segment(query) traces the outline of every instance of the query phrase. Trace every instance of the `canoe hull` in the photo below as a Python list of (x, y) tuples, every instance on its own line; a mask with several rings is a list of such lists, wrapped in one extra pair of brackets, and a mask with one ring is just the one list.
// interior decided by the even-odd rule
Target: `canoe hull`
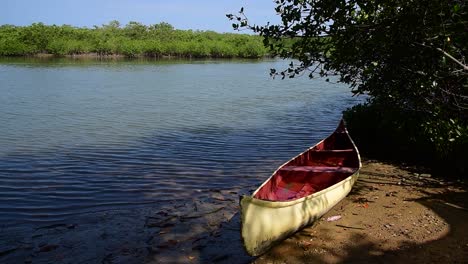
[(343, 180), (323, 190), (297, 200), (278, 202), (274, 202), (257, 199), (251, 196), (242, 196), (240, 201), (242, 226), (241, 233), (246, 251), (253, 256), (257, 256), (262, 254), (272, 246), (277, 243), (303, 228), (311, 224), (327, 212), (347, 195), (358, 178), (359, 173), (357, 170), (355, 173)]

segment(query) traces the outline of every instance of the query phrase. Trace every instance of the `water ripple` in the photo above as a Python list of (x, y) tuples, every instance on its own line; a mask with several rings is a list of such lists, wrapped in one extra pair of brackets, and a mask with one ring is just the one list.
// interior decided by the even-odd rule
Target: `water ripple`
[(34, 224), (62, 220), (81, 213), (151, 204), (164, 204), (170, 201), (193, 198), (204, 190), (250, 185), (257, 186), (279, 165), (333, 131), (343, 110), (355, 103), (344, 86), (331, 85), (319, 80), (312, 81), (305, 79), (282, 81), (269, 79), (266, 73), (270, 68), (286, 66), (283, 62), (266, 61), (258, 63), (241, 63), (229, 62), (216, 64), (130, 65), (126, 64), (79, 66), (72, 64), (59, 65), (23, 64), (0, 64), (1, 93), (0, 102), (0, 220), (3, 225)]

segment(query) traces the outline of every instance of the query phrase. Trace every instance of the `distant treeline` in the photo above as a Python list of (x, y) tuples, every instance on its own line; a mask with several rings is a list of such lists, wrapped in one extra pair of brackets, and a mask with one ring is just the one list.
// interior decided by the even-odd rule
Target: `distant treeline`
[(0, 25), (0, 56), (19, 56), (43, 54), (52, 54), (57, 56), (87, 54), (95, 54), (99, 56), (120, 55), (128, 57), (146, 56), (153, 57), (165, 57), (169, 56), (180, 57), (257, 58), (267, 55), (267, 49), (263, 46), (262, 39), (257, 36), (242, 34), (218, 33), (211, 31), (177, 30), (171, 25), (164, 22), (148, 26), (135, 22), (130, 22), (122, 27), (118, 21), (112, 21), (108, 24), (91, 28), (81, 28), (68, 25), (46, 25), (42, 23), (35, 23), (29, 26)]

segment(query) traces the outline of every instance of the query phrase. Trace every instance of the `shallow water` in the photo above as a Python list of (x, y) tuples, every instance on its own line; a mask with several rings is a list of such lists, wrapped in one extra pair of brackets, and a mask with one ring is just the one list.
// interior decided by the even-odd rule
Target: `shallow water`
[(285, 80), (271, 79), (268, 74), (270, 68), (285, 68), (288, 62), (276, 61), (137, 61), (94, 60), (84, 61), (62, 60), (10, 59), (0, 61), (0, 223), (5, 226), (54, 222), (82, 213), (139, 206), (149, 204), (164, 204), (168, 201), (188, 199), (207, 189), (230, 188), (234, 186), (256, 186), (266, 179), (276, 167), (332, 132), (340, 119), (342, 111), (357, 102), (346, 86), (302, 78)]

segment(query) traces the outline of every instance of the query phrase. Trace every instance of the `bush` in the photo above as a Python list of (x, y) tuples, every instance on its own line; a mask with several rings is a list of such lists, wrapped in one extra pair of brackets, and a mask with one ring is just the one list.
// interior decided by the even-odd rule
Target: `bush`
[(162, 56), (164, 52), (164, 48), (160, 41), (146, 41), (143, 46), (142, 49), (144, 55), (154, 57), (160, 57)]
[(0, 55), (3, 56), (16, 56), (27, 55), (35, 53), (36, 51), (35, 47), (26, 44), (16, 39), (4, 39), (0, 38)]
[(140, 42), (136, 41), (123, 41), (118, 47), (116, 54), (117, 53), (122, 54), (128, 57), (135, 57), (141, 54), (142, 54), (143, 48)]
[(256, 58), (265, 55), (265, 49), (262, 45), (260, 37), (236, 34), (222, 34), (210, 31), (175, 30), (172, 26), (166, 23), (160, 23), (148, 27), (136, 22), (131, 22), (122, 29), (118, 21), (113, 21), (106, 25), (92, 29), (84, 28), (78, 28), (66, 25), (60, 26), (49, 26), (39, 23), (24, 27), (6, 25), (0, 26), (0, 55), (11, 56), (36, 54), (40, 52), (46, 52), (57, 55), (67, 55), (94, 52), (100, 55), (120, 54), (129, 57), (134, 57), (143, 55), (157, 57), (169, 55), (179, 57), (243, 57)]
[(445, 119), (439, 116), (434, 116), (424, 113), (419, 113), (412, 111), (406, 111), (392, 105), (375, 102), (357, 105), (345, 111), (344, 116), (350, 133), (364, 156), (401, 162), (407, 162), (426, 166), (433, 169), (437, 173), (447, 176), (456, 175), (466, 175), (468, 171), (468, 131), (468, 125), (461, 120)]
[(56, 55), (66, 55), (81, 54), (85, 53), (90, 52), (92, 48), (90, 44), (83, 41), (70, 39), (56, 39), (51, 41), (50, 41), (46, 49), (47, 52)]

